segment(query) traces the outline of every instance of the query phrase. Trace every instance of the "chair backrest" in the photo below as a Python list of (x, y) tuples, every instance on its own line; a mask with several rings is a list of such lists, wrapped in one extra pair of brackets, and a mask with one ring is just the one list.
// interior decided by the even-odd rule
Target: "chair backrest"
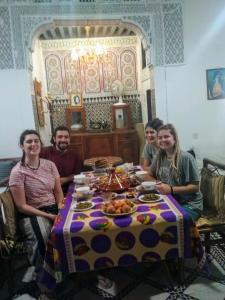
[(193, 149), (190, 149), (186, 151), (191, 154), (195, 159), (196, 157), (196, 155)]
[(9, 236), (12, 238), (16, 237), (17, 231), (17, 211), (14, 203), (13, 198), (10, 191), (7, 191), (0, 193), (0, 201), (1, 215), (3, 223), (3, 230), (2, 230), (5, 236)]
[(218, 163), (208, 159), (204, 159), (203, 162), (203, 167), (201, 171), (201, 176), (200, 189), (203, 195), (203, 201), (204, 209), (215, 209), (220, 215), (220, 213), (224, 214), (225, 206), (224, 194), (225, 188), (225, 175), (221, 174), (220, 170), (225, 170), (225, 165)]

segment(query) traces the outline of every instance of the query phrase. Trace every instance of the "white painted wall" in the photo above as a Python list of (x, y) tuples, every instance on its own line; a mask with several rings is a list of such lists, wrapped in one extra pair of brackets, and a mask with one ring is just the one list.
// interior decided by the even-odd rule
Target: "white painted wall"
[(225, 99), (219, 100), (207, 100), (206, 78), (206, 69), (211, 69), (219, 67), (225, 67), (225, 0), (184, 0), (184, 15), (185, 65), (179, 66), (155, 68), (156, 108), (156, 114), (165, 121), (173, 123), (178, 130), (182, 148), (187, 149), (193, 146), (200, 162), (204, 156), (225, 163)]
[(1, 143), (0, 152), (0, 158), (15, 157), (21, 157), (21, 151), (18, 145), (19, 143), (19, 137), (23, 130), (30, 128), (35, 129), (31, 97), (30, 75), (28, 71), (22, 70), (21, 71), (9, 70), (6, 71), (0, 70), (1, 95), (0, 100), (1, 107), (0, 116), (0, 139)]

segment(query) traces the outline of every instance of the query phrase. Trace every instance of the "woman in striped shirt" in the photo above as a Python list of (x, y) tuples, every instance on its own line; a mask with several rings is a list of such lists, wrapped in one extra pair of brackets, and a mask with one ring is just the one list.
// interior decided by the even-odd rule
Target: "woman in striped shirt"
[(51, 229), (58, 212), (58, 207), (63, 200), (63, 193), (61, 187), (59, 174), (55, 165), (53, 162), (40, 158), (39, 156), (41, 148), (41, 140), (39, 134), (34, 130), (25, 130), (20, 137), (20, 146), (23, 152), (23, 154), (20, 162), (12, 169), (9, 182), (10, 190), (13, 196), (15, 204), (19, 212), (19, 226), (26, 239), (28, 250), (28, 257), (31, 264), (36, 267), (36, 271), (42, 264), (45, 253), (46, 246)]

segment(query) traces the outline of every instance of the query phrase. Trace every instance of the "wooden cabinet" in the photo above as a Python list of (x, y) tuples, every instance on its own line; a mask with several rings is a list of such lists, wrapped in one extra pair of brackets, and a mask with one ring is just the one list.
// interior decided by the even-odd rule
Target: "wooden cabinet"
[(134, 164), (139, 164), (139, 150), (138, 139), (136, 131), (132, 129), (128, 130), (109, 132), (92, 133), (88, 132), (71, 133), (71, 148), (75, 149), (81, 160), (84, 160), (88, 158), (100, 156), (120, 156), (124, 162), (134, 162)]
[(117, 150), (118, 155), (124, 159), (124, 161), (129, 162), (133, 162), (136, 164), (138, 164), (139, 151), (138, 150), (139, 148), (137, 135), (135, 130), (135, 132), (129, 131), (131, 132), (122, 133), (118, 133), (117, 135), (118, 143), (117, 141), (118, 148), (118, 152)]

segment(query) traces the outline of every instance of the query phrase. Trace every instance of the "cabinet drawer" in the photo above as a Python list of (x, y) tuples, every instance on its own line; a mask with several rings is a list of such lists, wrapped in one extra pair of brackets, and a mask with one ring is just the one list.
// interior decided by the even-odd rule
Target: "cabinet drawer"
[(130, 140), (133, 138), (134, 134), (120, 134), (119, 136), (118, 134), (118, 139), (119, 141)]

